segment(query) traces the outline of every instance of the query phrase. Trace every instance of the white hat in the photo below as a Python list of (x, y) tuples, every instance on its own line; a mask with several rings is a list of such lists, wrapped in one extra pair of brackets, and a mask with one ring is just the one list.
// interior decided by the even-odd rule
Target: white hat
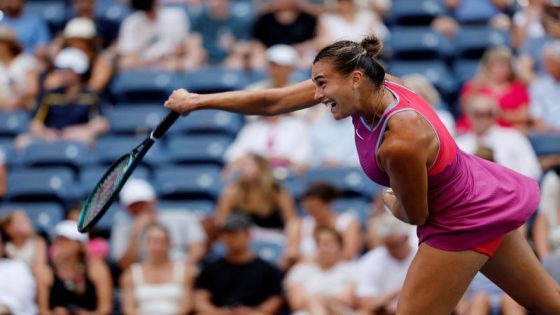
[(79, 242), (86, 243), (88, 240), (88, 235), (79, 232), (78, 229), (77, 222), (69, 220), (59, 222), (54, 229), (54, 237), (63, 237), (72, 240), (81, 241)]
[(90, 18), (75, 18), (69, 21), (66, 25), (63, 34), (64, 38), (77, 38), (90, 39), (94, 38), (97, 34), (96, 33), (96, 28), (94, 23)]
[(87, 56), (81, 50), (74, 48), (65, 48), (59, 52), (55, 58), (54, 65), (57, 68), (63, 69), (67, 69), (71, 70), (76, 73), (81, 74), (85, 73), (89, 67), (89, 61)]
[(298, 55), (295, 49), (288, 45), (283, 44), (279, 44), (271, 47), (267, 49), (266, 54), (266, 58), (268, 61), (279, 65), (295, 67), (298, 62)]
[(146, 181), (142, 179), (134, 178), (130, 178), (126, 183), (122, 189), (119, 195), (121, 203), (125, 208), (132, 204), (138, 202), (147, 202), (156, 200), (156, 194), (152, 186)]

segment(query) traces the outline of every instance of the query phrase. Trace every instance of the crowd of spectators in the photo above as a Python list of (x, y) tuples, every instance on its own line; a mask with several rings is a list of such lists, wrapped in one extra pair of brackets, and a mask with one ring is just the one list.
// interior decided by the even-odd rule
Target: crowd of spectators
[[(487, 47), (476, 57), (477, 69), (453, 91), (446, 91), (429, 72), (402, 75), (404, 84), (428, 101), (463, 150), (508, 167), (541, 182), (542, 198), (533, 223), (523, 228), (546, 267), (560, 282), (560, 151), (538, 156), (530, 139), (535, 135), (560, 136), (560, 4), (558, 0), (418, 0), (426, 5), (442, 9), (417, 25), (400, 22), (393, 12), (412, 1), (396, 0), (159, 0), (131, 0), (126, 3), (98, 0), (73, 0), (67, 3), (64, 15), (47, 21), (27, 10), (30, 4), (23, 0), (0, 0), (0, 116), (23, 114), (29, 122), (23, 132), (0, 138), (0, 314), (212, 314), (235, 315), (292, 313), (297, 314), (394, 314), (404, 277), (418, 246), (413, 228), (386, 214), (377, 193), (351, 192), (340, 184), (345, 179), (302, 181), (305, 175), (316, 170), (358, 169), (359, 163), (352, 139), (354, 131), (350, 120), (335, 121), (324, 105), (271, 117), (241, 117), (245, 124), (230, 138), (221, 163), (221, 191), (212, 201), (212, 211), (201, 214), (181, 208), (181, 199), (166, 204), (151, 178), (132, 177), (120, 193), (117, 210), (109, 229), (88, 234), (77, 233), (77, 206), (64, 201), (65, 217), (47, 230), (34, 226), (30, 211), (10, 206), (10, 173), (17, 170), (12, 161), (35, 143), (76, 142), (94, 153), (99, 142), (114, 135), (108, 114), (121, 106), (111, 91), (118, 74), (145, 71), (151, 73), (188, 74), (207, 69), (239, 72), (256, 78), (243, 87), (253, 90), (283, 87), (306, 77), (316, 51), (337, 39), (357, 40), (373, 32), (387, 43), (388, 50), (382, 54), (382, 62), (391, 73), (394, 31), (419, 28), (438, 33), (453, 46), (463, 30), (480, 27), (507, 33), (507, 42)], [(458, 306), (455, 314), (488, 314), (500, 308), (503, 314), (525, 314), (525, 310), (479, 274)], [(364, 217), (337, 204), (354, 198), (367, 205)], [(120, 20), (100, 13), (107, 2), (127, 12)], [(274, 253), (260, 251), (257, 245), (267, 243)], [(444, 63), (450, 68), (458, 61), (448, 56)], [(34, 0), (49, 4), (56, 0)]]

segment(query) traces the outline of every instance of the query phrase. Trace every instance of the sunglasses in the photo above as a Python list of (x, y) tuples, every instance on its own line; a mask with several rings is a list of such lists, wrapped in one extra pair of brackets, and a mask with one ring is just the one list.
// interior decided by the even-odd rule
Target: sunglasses
[(479, 111), (475, 111), (471, 112), (471, 115), (475, 118), (492, 118), (496, 115), (495, 114), (493, 111), (489, 110), (484, 111), (478, 110)]

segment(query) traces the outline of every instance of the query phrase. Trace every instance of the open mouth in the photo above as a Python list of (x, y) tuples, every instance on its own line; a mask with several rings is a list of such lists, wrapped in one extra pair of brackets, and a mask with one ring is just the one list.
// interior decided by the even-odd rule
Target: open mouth
[(331, 108), (331, 109), (335, 107), (337, 104), (337, 103), (333, 101), (328, 101), (330, 102), (325, 102), (326, 107), (327, 106), (330, 106)]

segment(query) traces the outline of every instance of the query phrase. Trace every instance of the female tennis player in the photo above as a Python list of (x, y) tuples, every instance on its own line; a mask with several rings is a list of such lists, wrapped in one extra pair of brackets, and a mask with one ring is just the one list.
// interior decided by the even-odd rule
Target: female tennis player
[(558, 284), (547, 274), (517, 228), (527, 221), (537, 207), (539, 194), (537, 182), (496, 164), (488, 162), (460, 151), (452, 138), (429, 105), (417, 95), (401, 85), (399, 80), (387, 74), (375, 59), (381, 49), (381, 42), (371, 35), (360, 42), (340, 41), (323, 48), (315, 58), (312, 69), (312, 80), (283, 88), (252, 92), (238, 91), (203, 95), (190, 93), (183, 89), (174, 91), (165, 104), (168, 109), (184, 114), (200, 109), (217, 109), (246, 114), (269, 115), (289, 112), (308, 107), (320, 101), (330, 107), (335, 119), (351, 117), (355, 127), (355, 140), (363, 170), (373, 181), (392, 188), (384, 195), (385, 202), (397, 218), (417, 226), (420, 247), (407, 275), (396, 314), (449, 315), (478, 271), (482, 272), (518, 302), (533, 312), (552, 315), (560, 315), (560, 292)]

